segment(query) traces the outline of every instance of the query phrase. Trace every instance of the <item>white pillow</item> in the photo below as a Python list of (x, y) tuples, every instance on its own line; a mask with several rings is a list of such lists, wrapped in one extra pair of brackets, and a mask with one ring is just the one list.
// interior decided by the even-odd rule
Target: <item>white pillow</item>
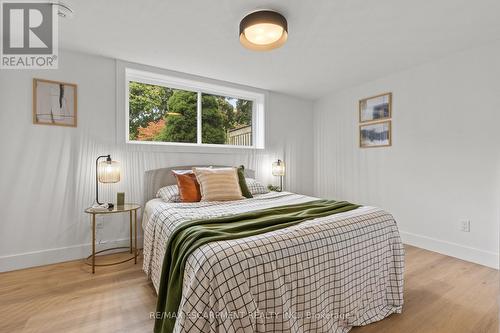
[(161, 198), (163, 201), (168, 202), (180, 202), (180, 196), (179, 192), (178, 187), (177, 185), (169, 185), (159, 189), (156, 195), (157, 198)]
[(270, 192), (266, 187), (256, 180), (252, 178), (246, 178), (245, 177), (248, 188), (252, 195), (261, 194), (265, 194)]

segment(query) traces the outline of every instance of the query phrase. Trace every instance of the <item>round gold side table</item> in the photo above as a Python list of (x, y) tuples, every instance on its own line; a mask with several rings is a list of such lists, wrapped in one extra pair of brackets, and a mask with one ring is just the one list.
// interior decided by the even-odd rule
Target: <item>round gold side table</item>
[[(138, 249), (137, 251), (137, 211), (142, 207), (138, 204), (128, 203), (121, 206), (116, 205), (112, 208), (108, 209), (97, 208), (99, 209), (89, 208), (85, 209), (85, 213), (90, 214), (92, 223), (92, 254), (86, 258), (86, 264), (92, 266), (92, 273), (95, 273), (95, 266), (108, 266), (120, 264), (134, 259), (134, 264), (137, 264)], [(129, 211), (130, 231), (130, 247), (118, 247), (110, 248), (96, 252), (95, 247), (96, 237), (96, 215), (104, 215), (120, 213), (125, 213)], [(115, 250), (117, 249), (130, 249), (130, 254), (134, 254), (129, 258), (116, 262), (104, 264), (95, 264), (96, 255), (108, 251)], [(134, 238), (132, 235), (132, 221), (134, 221)], [(91, 259), (91, 263), (87, 262)], [(134, 240), (134, 247), (133, 244), (133, 238)]]

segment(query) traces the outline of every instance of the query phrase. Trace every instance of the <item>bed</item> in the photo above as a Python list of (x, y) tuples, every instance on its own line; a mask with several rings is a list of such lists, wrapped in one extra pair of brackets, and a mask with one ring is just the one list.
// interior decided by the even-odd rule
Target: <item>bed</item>
[[(392, 215), (378, 208), (363, 206), (354, 210), (306, 221), (294, 226), (245, 238), (208, 243), (196, 249), (187, 259), (182, 286), (182, 296), (173, 332), (347, 332), (354, 326), (362, 326), (382, 319), (393, 313), (401, 313), (403, 304), (403, 286), (404, 252), (395, 220)], [(157, 293), (159, 288), (162, 264), (167, 241), (175, 228), (186, 221), (215, 218), (275, 207), (309, 202), (318, 198), (287, 192), (274, 192), (258, 195), (251, 199), (225, 202), (169, 203), (155, 197), (158, 188), (177, 183), (170, 170), (191, 169), (192, 165), (146, 171), (145, 177), (145, 208), (142, 222), (144, 231), (144, 260), (143, 269), (152, 282)], [(254, 178), (253, 170), (245, 170), (245, 177)]]

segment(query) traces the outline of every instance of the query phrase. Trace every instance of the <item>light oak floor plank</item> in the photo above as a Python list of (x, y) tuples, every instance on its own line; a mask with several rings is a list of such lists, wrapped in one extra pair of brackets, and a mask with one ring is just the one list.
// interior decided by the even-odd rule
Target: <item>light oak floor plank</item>
[[(0, 332), (84, 332), (152, 332), (153, 322), (150, 318), (150, 313), (155, 310), (156, 295), (150, 282), (142, 271), (142, 261), (138, 261), (137, 266), (129, 262), (117, 266), (97, 267), (95, 275), (90, 274), (90, 267), (78, 261), (33, 268), (0, 274)], [(391, 333), (498, 333), (498, 310), (499, 274), (496, 270), (414, 247), (406, 246), (405, 301), (403, 312), (376, 323), (353, 329), (351, 333), (372, 333), (376, 332)], [(114, 260), (129, 254), (115, 254), (106, 256), (106, 260)]]
[(353, 328), (352, 333), (396, 332), (415, 333), (498, 333), (498, 312), (499, 274), (497, 270), (468, 262), (411, 246), (405, 246), (406, 254), (404, 297), (403, 314), (394, 314), (379, 322), (362, 327)]

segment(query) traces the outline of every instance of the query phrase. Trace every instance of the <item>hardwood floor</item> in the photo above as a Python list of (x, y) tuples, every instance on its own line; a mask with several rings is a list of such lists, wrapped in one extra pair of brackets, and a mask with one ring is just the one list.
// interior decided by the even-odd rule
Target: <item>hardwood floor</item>
[[(0, 274), (0, 332), (69, 332), (142, 332), (152, 332), (153, 321), (149, 319), (149, 313), (155, 309), (156, 295), (152, 286), (142, 271), (142, 259), (135, 265), (131, 262), (115, 266), (97, 267), (96, 274), (91, 275), (91, 268), (80, 261), (76, 261), (5, 273)], [(105, 256), (110, 259), (116, 260), (121, 254)]]
[[(152, 332), (153, 321), (148, 317), (155, 308), (156, 296), (152, 286), (141, 270), (142, 261), (135, 265), (131, 263), (108, 267), (98, 267), (95, 275), (90, 274), (90, 267), (79, 261), (75, 261), (0, 274), (0, 332)], [(376, 332), (393, 333), (488, 333), (498, 332), (498, 271), (414, 247), (406, 246), (405, 304), (403, 313), (373, 324), (353, 329), (351, 333), (371, 333)], [(109, 259), (116, 259), (121, 254), (109, 255)]]
[(406, 251), (404, 305), (402, 314), (395, 314), (379, 322), (362, 327), (355, 328), (350, 332), (355, 333), (394, 332), (421, 333), (497, 333), (499, 325), (498, 316), (499, 272), (496, 270), (411, 246), (405, 246)]

